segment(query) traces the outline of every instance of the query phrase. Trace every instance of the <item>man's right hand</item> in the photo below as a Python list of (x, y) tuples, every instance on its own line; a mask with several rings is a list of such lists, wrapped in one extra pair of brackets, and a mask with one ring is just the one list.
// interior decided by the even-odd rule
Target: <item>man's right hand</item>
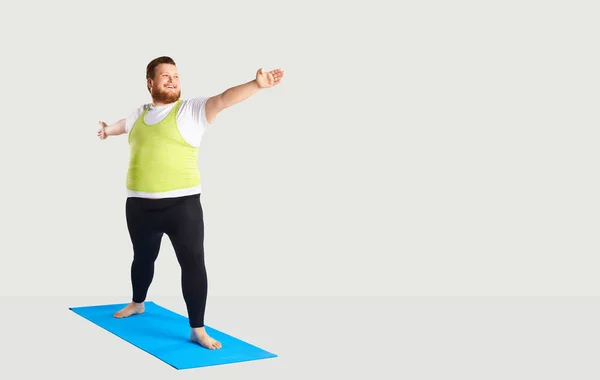
[(104, 129), (108, 127), (105, 122), (100, 122), (98, 123), (102, 126), (101, 127), (97, 134), (99, 139), (103, 140), (107, 138), (108, 136), (108, 135)]
[(126, 133), (126, 119), (121, 119), (113, 124), (109, 126), (105, 123), (101, 121), (99, 123), (101, 127), (97, 134), (99, 139), (103, 140), (110, 136), (117, 136)]

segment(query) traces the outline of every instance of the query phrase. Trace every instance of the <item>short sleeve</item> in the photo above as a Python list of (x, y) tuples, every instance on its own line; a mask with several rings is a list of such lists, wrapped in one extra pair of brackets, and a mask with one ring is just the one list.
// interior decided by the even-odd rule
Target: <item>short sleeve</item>
[(125, 132), (128, 134), (136, 121), (143, 113), (144, 111), (148, 106), (147, 104), (141, 106), (126, 118), (126, 123)]
[(195, 124), (201, 125), (203, 127), (207, 127), (212, 124), (209, 123), (206, 117), (206, 103), (209, 98), (207, 97), (195, 97), (187, 100), (185, 106), (186, 112)]
[(202, 137), (208, 126), (215, 123), (209, 123), (206, 117), (205, 107), (209, 97), (195, 97), (183, 100), (180, 106), (177, 118), (178, 125), (181, 133), (184, 138), (190, 145), (198, 147), (200, 144)]

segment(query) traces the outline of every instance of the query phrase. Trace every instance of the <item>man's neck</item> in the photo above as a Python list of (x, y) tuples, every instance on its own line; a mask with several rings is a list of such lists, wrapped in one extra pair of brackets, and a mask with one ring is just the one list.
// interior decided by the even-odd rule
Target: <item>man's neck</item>
[(169, 103), (158, 101), (154, 99), (152, 99), (152, 104), (154, 107), (158, 107), (167, 106), (176, 103), (176, 101), (170, 102)]

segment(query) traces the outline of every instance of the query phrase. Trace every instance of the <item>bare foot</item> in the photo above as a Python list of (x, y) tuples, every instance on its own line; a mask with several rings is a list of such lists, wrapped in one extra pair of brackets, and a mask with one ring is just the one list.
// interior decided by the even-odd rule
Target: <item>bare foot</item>
[(206, 332), (204, 327), (200, 328), (193, 328), (191, 334), (190, 339), (194, 342), (200, 345), (205, 348), (212, 350), (221, 348), (222, 344), (218, 341), (210, 337)]
[(125, 318), (135, 314), (140, 314), (144, 312), (144, 307), (143, 303), (137, 303), (131, 302), (131, 303), (122, 309), (114, 313), (114, 317), (119, 318)]

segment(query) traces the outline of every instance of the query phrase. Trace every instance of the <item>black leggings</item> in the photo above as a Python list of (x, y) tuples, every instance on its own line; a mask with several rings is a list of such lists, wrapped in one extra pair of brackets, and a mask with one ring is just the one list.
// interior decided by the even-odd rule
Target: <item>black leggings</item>
[(203, 327), (208, 285), (204, 256), (204, 233), (203, 212), (200, 200), (200, 194), (175, 198), (149, 199), (129, 197), (126, 202), (126, 214), (127, 224), (133, 248), (133, 261), (131, 267), (131, 276), (133, 295), (132, 300), (137, 303), (144, 302), (154, 275), (154, 263), (158, 256), (162, 238), (164, 234), (168, 236), (172, 244), (181, 268), (181, 283), (183, 295), (187, 308), (190, 327)]

